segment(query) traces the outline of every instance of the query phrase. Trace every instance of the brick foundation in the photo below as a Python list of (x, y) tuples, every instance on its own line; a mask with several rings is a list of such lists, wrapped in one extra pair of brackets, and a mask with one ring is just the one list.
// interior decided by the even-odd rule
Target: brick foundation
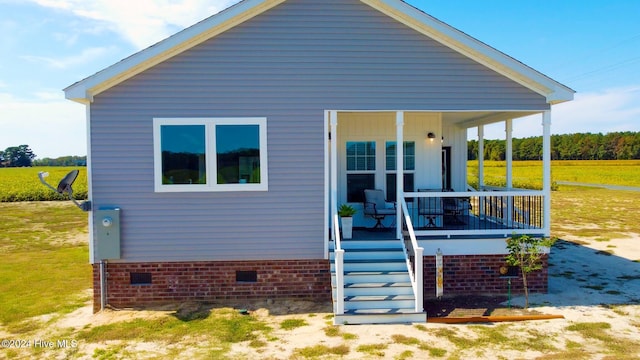
[[(501, 266), (505, 266), (505, 255), (469, 255), (465, 256), (443, 256), (444, 278), (444, 296), (477, 294), (475, 295), (485, 295), (508, 294), (508, 281), (504, 278), (500, 278), (499, 270)], [(542, 259), (544, 269), (527, 274), (528, 288), (531, 293), (546, 293), (548, 289), (548, 255)], [(424, 256), (424, 299), (435, 298), (435, 256)], [(511, 279), (511, 293), (524, 293), (523, 280), (519, 277)]]
[[(107, 263), (107, 304), (118, 308), (173, 304), (185, 301), (211, 301), (245, 299), (288, 298), (313, 298), (317, 300), (331, 301), (331, 282), (329, 264), (328, 260), (288, 260), (284, 261), (227, 261), (205, 262), (137, 263)], [(507, 280), (499, 277), (499, 268), (505, 265), (504, 255), (476, 255), (472, 256), (444, 256), (444, 296), (472, 294), (490, 295), (507, 294)], [(529, 274), (529, 288), (532, 293), (545, 293), (548, 289), (548, 258), (544, 257), (542, 270)], [(435, 296), (435, 256), (425, 256), (424, 261), (424, 298), (428, 299)], [(100, 295), (99, 264), (94, 264), (93, 269), (94, 297), (94, 311), (100, 310)], [(131, 285), (130, 273), (142, 273), (151, 275), (151, 285)], [(256, 282), (236, 282), (236, 271), (255, 271), (257, 275)], [(523, 293), (522, 281), (520, 277), (512, 279), (511, 289), (513, 293)]]
[[(309, 298), (331, 301), (331, 283), (329, 262), (325, 260), (288, 260), (284, 261), (228, 261), (194, 262), (132, 263), (107, 263), (107, 304), (117, 308), (171, 304), (186, 301), (203, 301), (272, 298)], [(94, 264), (93, 269), (94, 299), (94, 311), (100, 310), (100, 264)], [(257, 275), (257, 282), (237, 282), (236, 271), (255, 271)], [(151, 284), (131, 285), (131, 273), (151, 274)]]

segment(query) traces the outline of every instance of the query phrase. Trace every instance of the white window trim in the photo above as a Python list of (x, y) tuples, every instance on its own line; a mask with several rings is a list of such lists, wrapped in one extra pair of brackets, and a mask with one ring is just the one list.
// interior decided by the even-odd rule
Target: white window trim
[[(222, 191), (268, 191), (267, 119), (262, 117), (245, 117), (241, 118), (153, 118), (154, 160), (154, 182), (155, 192), (199, 192)], [(161, 136), (160, 130), (162, 125), (205, 125), (205, 144), (207, 184), (181, 184), (167, 185), (162, 183), (162, 159)], [(216, 138), (215, 133), (217, 125), (258, 125), (259, 129), (260, 153), (260, 184), (217, 184), (217, 171)]]

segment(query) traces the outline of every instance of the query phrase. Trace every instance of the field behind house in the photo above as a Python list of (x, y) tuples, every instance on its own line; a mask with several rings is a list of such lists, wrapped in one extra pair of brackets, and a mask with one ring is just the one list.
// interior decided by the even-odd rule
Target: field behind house
[(79, 174), (73, 186), (74, 198), (79, 199), (86, 199), (88, 190), (87, 181), (86, 167), (24, 167), (22, 168), (0, 168), (0, 202), (33, 201), (43, 201), (64, 200), (65, 197), (52, 191), (41, 183), (38, 177), (38, 172), (46, 172), (50, 174), (45, 180), (55, 188), (61, 179), (70, 171), (74, 169), (79, 170)]
[[(437, 324), (354, 326), (333, 327), (330, 305), (310, 301), (232, 304), (236, 306), (183, 304), (179, 310), (129, 311), (108, 310), (95, 315), (91, 314), (91, 269), (88, 263), (87, 215), (68, 202), (0, 202), (0, 322), (0, 340), (14, 340), (0, 348), (0, 359), (63, 358), (75, 359), (182, 358), (207, 359), (377, 359), (469, 358), (488, 359), (524, 358), (555, 359), (640, 359), (640, 294), (625, 301), (586, 306), (554, 307), (551, 311), (568, 316), (566, 320), (540, 322), (450, 326)], [(552, 196), (552, 235), (583, 245), (586, 252), (596, 248), (595, 259), (613, 260), (638, 268), (640, 240), (640, 192), (607, 190), (599, 188), (559, 186)], [(563, 287), (570, 281), (577, 283), (585, 298), (593, 298), (598, 293), (614, 296), (638, 287), (639, 273), (628, 272), (609, 281), (593, 270), (594, 263), (576, 264), (586, 272), (582, 276), (574, 269), (564, 269), (570, 259), (554, 262), (551, 278)], [(640, 163), (625, 162), (615, 166), (591, 162), (570, 162), (559, 167), (554, 162), (554, 177), (567, 169), (568, 181), (640, 186), (640, 175), (628, 180), (628, 174)], [(37, 179), (37, 171), (50, 171), (53, 185), (70, 169), (43, 168), (10, 172), (0, 169), (0, 189), (6, 189), (21, 171), (29, 178), (35, 174), (36, 185), (48, 191)], [(536, 165), (517, 163), (516, 176), (526, 178)], [(35, 339), (54, 342), (54, 348), (35, 347)], [(503, 166), (487, 164), (486, 173), (505, 171)], [(251, 315), (243, 315), (236, 310), (241, 306), (251, 310)], [(81, 188), (83, 179), (79, 178), (76, 187)], [(23, 340), (21, 348), (15, 340)]]
[[(574, 161), (564, 160), (552, 161), (552, 182), (568, 182), (640, 187), (640, 160)], [(542, 178), (543, 166), (542, 161), (513, 161), (513, 181), (514, 187), (536, 189), (542, 189)], [(505, 186), (506, 170), (506, 163), (502, 161), (484, 161), (484, 170), (485, 184), (493, 186)], [(478, 161), (468, 161), (468, 182), (477, 188)]]

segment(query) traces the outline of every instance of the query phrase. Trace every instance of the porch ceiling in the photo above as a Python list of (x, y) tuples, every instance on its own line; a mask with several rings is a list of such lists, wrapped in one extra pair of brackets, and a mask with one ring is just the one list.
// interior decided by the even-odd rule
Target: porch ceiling
[(514, 119), (536, 114), (542, 113), (542, 111), (466, 111), (464, 112), (442, 112), (442, 116), (443, 122), (456, 124), (463, 128), (470, 128), (503, 121), (510, 119)]

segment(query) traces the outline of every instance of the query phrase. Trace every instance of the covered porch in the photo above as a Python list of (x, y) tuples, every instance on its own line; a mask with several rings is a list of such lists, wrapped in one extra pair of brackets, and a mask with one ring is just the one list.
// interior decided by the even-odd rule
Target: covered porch
[[(326, 145), (327, 215), (331, 254), (335, 323), (361, 321), (395, 321), (379, 316), (397, 317), (403, 321), (418, 321), (423, 315), (425, 256), (445, 253), (449, 255), (502, 257), (505, 252), (504, 238), (515, 233), (549, 237), (551, 176), (550, 171), (550, 110), (537, 111), (502, 112), (338, 111), (325, 111), (325, 119), (328, 135)], [(543, 190), (533, 190), (512, 188), (512, 119), (541, 113), (543, 141)], [(480, 155), (484, 150), (484, 125), (502, 121), (505, 125), (507, 149), (505, 172), (506, 187), (485, 187), (483, 176), (483, 157), (479, 155), (478, 189), (467, 185), (467, 133), (469, 128), (477, 127)], [(367, 189), (375, 189), (386, 198), (382, 206), (393, 211), (387, 216), (375, 218), (365, 211), (368, 201), (364, 194)], [(356, 230), (351, 239), (344, 239), (337, 210), (341, 204), (349, 204), (358, 211), (353, 221)], [(376, 293), (375, 297), (358, 295), (367, 292)]]
[[(338, 206), (348, 203), (357, 210), (354, 220), (354, 228), (374, 228), (377, 220), (365, 212), (364, 189), (382, 189), (388, 206), (396, 208), (395, 216), (387, 216), (380, 221), (386, 227), (395, 228), (395, 239), (403, 239), (403, 228), (408, 231), (405, 216), (409, 219), (416, 236), (423, 237), (449, 238), (453, 236), (510, 236), (516, 232), (549, 237), (550, 228), (549, 219), (551, 183), (550, 134), (551, 112), (545, 111), (496, 112), (420, 112), (390, 111), (386, 112), (340, 111), (325, 111), (329, 136), (327, 143), (328, 203), (328, 228), (332, 229)], [(538, 113), (542, 120), (541, 133), (543, 137), (543, 163), (541, 171), (543, 188), (539, 190), (513, 188), (512, 143), (513, 119)], [(504, 122), (506, 145), (505, 187), (484, 186), (483, 157), (479, 156), (477, 190), (467, 184), (467, 133), (470, 128), (477, 128), (479, 153), (484, 152), (484, 125)]]

